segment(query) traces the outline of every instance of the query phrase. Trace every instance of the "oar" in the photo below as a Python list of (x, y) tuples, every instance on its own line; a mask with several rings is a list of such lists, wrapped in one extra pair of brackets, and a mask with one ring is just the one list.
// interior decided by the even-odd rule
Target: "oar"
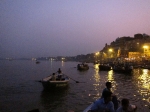
[[(67, 75), (66, 76), (68, 77), (77, 83), (86, 83), (84, 82), (80, 82), (73, 79)], [(66, 74), (62, 74), (64, 75)]]

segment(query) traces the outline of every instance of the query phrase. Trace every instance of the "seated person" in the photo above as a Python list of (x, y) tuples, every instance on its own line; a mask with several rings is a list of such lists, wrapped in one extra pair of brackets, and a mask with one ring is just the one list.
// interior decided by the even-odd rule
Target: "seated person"
[[(107, 91), (111, 92), (112, 84), (111, 82), (106, 82), (106, 87), (107, 88), (103, 89), (101, 98), (103, 98), (104, 95), (103, 95), (105, 91)], [(117, 99), (116, 95), (114, 94), (112, 94), (112, 101), (114, 104), (115, 111), (118, 107), (119, 103), (119, 101)]]
[(125, 99), (122, 99), (121, 103), (121, 107), (118, 108), (116, 112), (136, 112), (137, 108), (137, 106), (133, 105), (130, 104), (128, 99), (124, 98)]
[(56, 80), (56, 76), (54, 72), (52, 75), (52, 76), (51, 80), (54, 81)]
[(114, 105), (112, 101), (111, 102), (112, 98), (112, 92), (108, 91), (104, 91), (103, 96), (103, 98), (99, 99), (95, 102), (94, 103), (92, 107), (91, 108), (90, 112), (115, 112), (114, 107)]
[(57, 72), (58, 72), (58, 79), (61, 80), (62, 80), (62, 74), (63, 76), (61, 69), (59, 68)]
[(102, 98), (103, 96), (104, 91), (110, 91), (111, 93), (112, 83), (110, 82), (106, 82), (105, 86), (106, 84), (106, 88), (104, 90), (103, 88), (102, 94)]

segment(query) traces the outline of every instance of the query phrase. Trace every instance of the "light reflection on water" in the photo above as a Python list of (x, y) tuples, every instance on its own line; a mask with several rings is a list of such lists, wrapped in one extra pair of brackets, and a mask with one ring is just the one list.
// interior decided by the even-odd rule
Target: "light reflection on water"
[[(150, 109), (148, 108), (150, 101), (150, 71), (145, 69), (135, 69), (133, 75), (127, 75), (123, 74), (115, 73), (111, 70), (112, 71), (99, 71), (98, 65), (89, 64), (91, 68), (87, 71), (78, 71), (76, 67), (79, 62), (61, 62), (47, 61), (43, 61), (39, 64), (35, 64), (34, 62), (28, 61), (13, 61), (9, 62), (5, 61), (0, 63), (0, 77), (2, 81), (0, 83), (0, 106), (1, 104), (0, 111), (5, 112), (9, 111), (14, 112), (19, 112), (23, 110), (30, 110), (35, 108), (39, 108), (43, 112), (58, 112), (70, 110), (74, 110), (76, 112), (81, 112), (90, 104), (97, 99), (101, 97), (101, 93), (105, 86), (106, 81), (112, 82), (112, 89), (114, 93), (118, 96), (119, 100), (125, 97), (129, 99), (131, 103), (138, 105), (138, 112), (149, 112)], [(43, 92), (43, 88), (40, 83), (34, 81), (39, 80), (58, 70), (60, 67), (64, 73), (69, 76), (73, 79), (80, 82), (86, 82), (84, 83), (76, 83), (72, 79), (69, 83), (69, 87), (62, 92)], [(11, 103), (15, 101), (17, 103)]]
[[(123, 74), (115, 73), (111, 70), (107, 72), (103, 71), (98, 72), (100, 73), (95, 72), (94, 77), (95, 82), (93, 85), (97, 94), (93, 98), (93, 100), (98, 99), (101, 95), (101, 91), (102, 93), (103, 88), (105, 88), (105, 82), (109, 81), (112, 82), (112, 89), (113, 93), (115, 93), (118, 97), (120, 101), (122, 98), (126, 98), (130, 99), (130, 103), (136, 104), (138, 107), (138, 112), (142, 112), (141, 111), (145, 112), (149, 112), (150, 111), (149, 107), (150, 109), (150, 71), (147, 69), (135, 69), (133, 73), (134, 74), (129, 75), (127, 74)], [(98, 82), (99, 80), (99, 84)]]
[[(146, 101), (150, 103), (150, 73), (148, 69), (143, 69), (142, 72), (142, 74), (139, 74), (137, 78), (139, 79), (137, 79), (138, 83), (137, 81), (138, 84), (137, 85), (139, 89), (138, 92), (142, 97), (142, 100), (145, 101)], [(147, 106), (149, 105), (144, 105)]]

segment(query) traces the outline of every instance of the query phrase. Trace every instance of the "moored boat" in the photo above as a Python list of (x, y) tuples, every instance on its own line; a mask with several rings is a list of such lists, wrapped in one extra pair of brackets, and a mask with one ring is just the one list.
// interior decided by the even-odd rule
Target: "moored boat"
[(112, 69), (112, 67), (108, 64), (100, 64), (99, 66), (99, 70), (102, 71), (108, 71)]
[(36, 64), (39, 64), (41, 62), (37, 61), (36, 60)]
[(88, 70), (89, 68), (88, 64), (83, 64), (85, 63), (81, 64), (78, 64), (77, 67), (78, 70)]
[(116, 65), (113, 67), (113, 71), (118, 73), (131, 74), (133, 71), (133, 66), (129, 65), (125, 65), (121, 64), (120, 65)]
[(53, 80), (52, 77), (54, 76), (51, 75), (41, 80), (41, 82), (45, 90), (46, 89), (58, 87), (66, 87), (67, 86), (69, 81), (70, 81), (70, 78), (68, 76), (62, 75), (61, 78), (61, 80), (57, 74), (56, 79), (57, 80)]

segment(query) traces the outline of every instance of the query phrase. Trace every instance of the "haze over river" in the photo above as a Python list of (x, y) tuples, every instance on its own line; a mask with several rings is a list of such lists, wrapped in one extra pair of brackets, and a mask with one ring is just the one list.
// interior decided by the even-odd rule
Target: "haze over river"
[[(138, 106), (137, 112), (150, 112), (150, 71), (147, 69), (135, 69), (132, 75), (128, 75), (115, 73), (114, 74), (112, 70), (108, 72), (106, 71), (98, 71), (98, 65), (94, 65), (91, 63), (89, 63), (90, 69), (82, 72), (77, 70), (77, 65), (80, 62), (74, 62), (46, 61), (42, 61), (38, 64), (35, 63), (35, 61), (27, 60), (14, 60), (10, 61), (6, 60), (0, 60), (0, 112), (26, 112), (33, 109), (38, 109), (42, 112), (66, 112), (69, 110), (73, 110), (76, 112), (81, 112), (89, 105), (101, 96), (101, 92), (105, 87), (105, 81), (111, 81), (113, 86), (112, 91), (117, 95), (120, 101), (123, 97), (130, 99), (130, 103), (135, 104)], [(64, 74), (65, 74), (72, 78), (69, 83), (68, 87), (63, 89), (48, 91), (43, 91), (43, 85), (38, 81), (47, 76), (58, 70), (58, 68), (61, 68)], [(76, 83), (77, 80), (81, 83)]]

